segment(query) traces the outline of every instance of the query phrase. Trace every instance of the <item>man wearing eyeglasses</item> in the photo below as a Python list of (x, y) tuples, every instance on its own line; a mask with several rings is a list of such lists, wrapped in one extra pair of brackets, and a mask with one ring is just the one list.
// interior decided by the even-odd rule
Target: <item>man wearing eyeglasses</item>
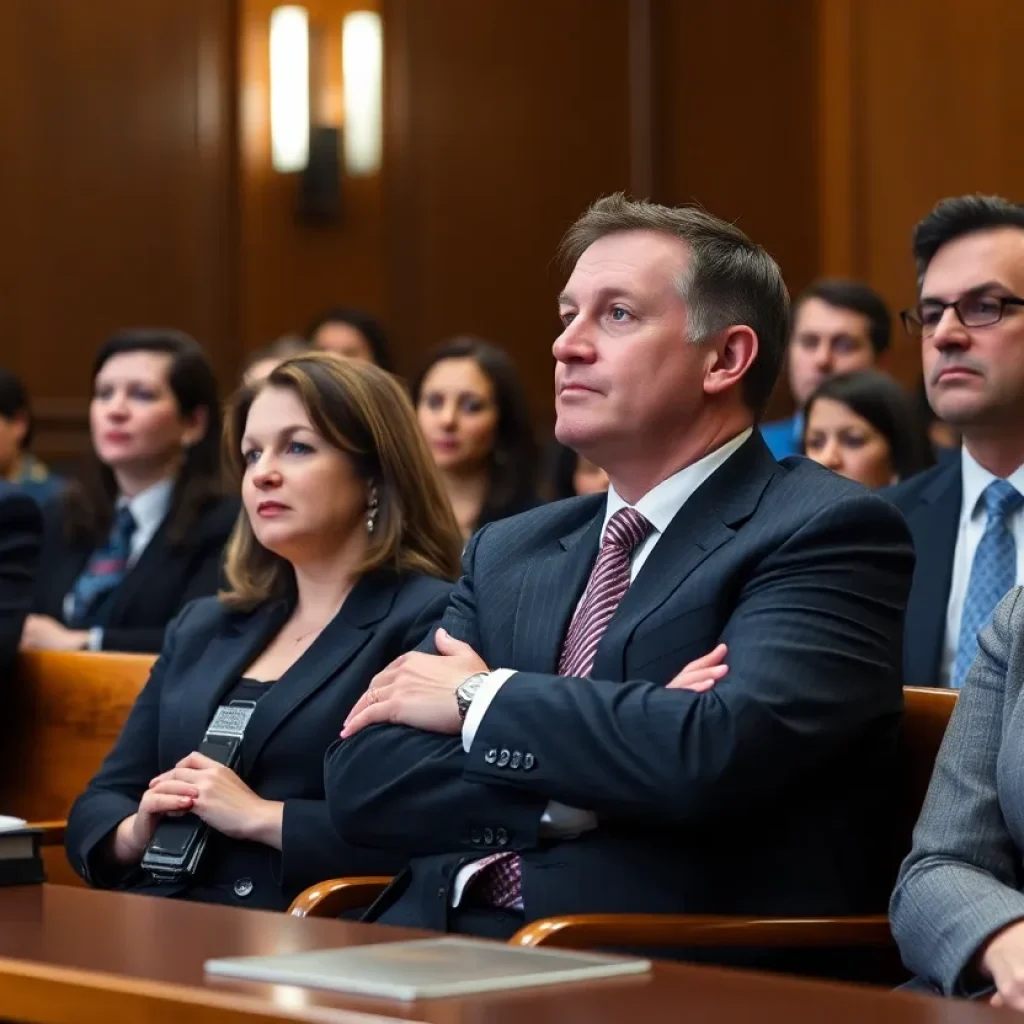
[(913, 248), (918, 270), (918, 304), (900, 315), (909, 334), (920, 342), (928, 400), (938, 417), (962, 432), (962, 455), (895, 487), (889, 494), (908, 519), (918, 557), (906, 617), (903, 682), (908, 685), (961, 687), (978, 650), (977, 635), (1005, 593), (1024, 578), (1024, 207), (997, 197), (971, 195), (942, 200), (915, 228)]

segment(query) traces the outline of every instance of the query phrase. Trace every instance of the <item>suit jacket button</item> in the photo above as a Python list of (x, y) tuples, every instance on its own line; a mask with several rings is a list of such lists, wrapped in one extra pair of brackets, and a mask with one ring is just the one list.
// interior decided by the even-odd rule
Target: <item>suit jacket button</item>
[(484, 760), (488, 764), (493, 765), (496, 761), (498, 757), (498, 753), (495, 748), (491, 748), (486, 752)]
[(253, 890), (254, 884), (250, 878), (244, 877), (239, 879), (234, 883), (233, 890), (235, 895), (240, 898), (244, 898), (249, 896)]
[(510, 764), (510, 768), (514, 770), (519, 768), (522, 760), (521, 752), (516, 751), (512, 753)]
[(501, 768), (505, 768), (509, 763), (511, 755), (509, 749), (502, 749), (497, 760), (497, 767)]
[(480, 829), (474, 828), (471, 832), (471, 840), (473, 844), (479, 844), (482, 838)]
[(486, 828), (483, 833), (483, 840), (485, 844), (490, 845), (494, 842), (494, 833), (492, 829)]
[(507, 844), (508, 840), (508, 836), (507, 831), (503, 828), (499, 827), (496, 832), (496, 840), (499, 845), (503, 846)]
[(536, 763), (535, 756), (531, 753), (527, 752), (523, 758), (523, 769), (527, 771), (533, 769)]
[(442, 887), (437, 890), (437, 897), (443, 900), (446, 895), (446, 891), (444, 887)]

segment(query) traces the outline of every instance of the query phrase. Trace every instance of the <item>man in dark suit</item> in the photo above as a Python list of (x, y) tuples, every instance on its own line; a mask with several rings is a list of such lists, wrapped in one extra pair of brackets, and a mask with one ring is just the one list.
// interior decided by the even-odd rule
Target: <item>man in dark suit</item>
[(888, 494), (904, 514), (911, 529), (918, 558), (906, 618), (904, 681), (909, 685), (960, 687), (977, 651), (977, 631), (987, 623), (999, 599), (1024, 579), (1024, 301), (1024, 208), (998, 198), (972, 195), (942, 201), (915, 229), (914, 250), (919, 276), (918, 305), (902, 314), (906, 329), (921, 342), (927, 398), (938, 417), (962, 432), (963, 444), (960, 454), (892, 489)]
[(0, 668), (5, 672), (9, 670), (17, 654), (23, 626), (32, 604), (33, 575), (38, 563), (42, 532), (42, 518), (37, 502), (16, 486), (0, 481)]
[[(562, 244), (573, 271), (559, 302), (563, 329), (556, 342), (557, 437), (608, 471), (609, 494), (569, 499), (484, 528), (467, 545), (463, 575), (435, 637), (375, 677), (326, 761), (328, 803), (336, 830), (363, 845), (410, 849), (417, 855), (370, 913), (381, 921), (506, 937), (526, 920), (563, 913), (642, 912), (838, 914), (883, 908), (883, 824), (902, 700), (898, 668), (902, 618), (914, 560), (905, 524), (887, 502), (803, 459), (777, 464), (754, 427), (776, 380), (785, 342), (788, 299), (777, 264), (737, 229), (701, 211), (629, 202), (617, 195), (600, 201), (575, 224)], [(689, 661), (710, 652), (702, 670), (680, 673)], [(728, 647), (728, 675), (714, 664)]]

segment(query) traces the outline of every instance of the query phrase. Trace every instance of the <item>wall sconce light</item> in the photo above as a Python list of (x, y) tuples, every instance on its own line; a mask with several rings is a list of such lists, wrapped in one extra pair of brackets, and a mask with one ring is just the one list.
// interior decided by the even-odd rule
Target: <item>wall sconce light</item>
[(342, 26), (342, 60), (344, 103), (344, 126), (343, 139), (346, 170), (351, 176), (368, 176), (380, 172), (382, 157), (383, 32), (380, 14), (369, 11), (358, 11), (345, 15)]
[(272, 160), (274, 170), (284, 173), (299, 171), (306, 167), (309, 159), (310, 125), (309, 26), (307, 9), (294, 5), (287, 5), (273, 9), (270, 19), (270, 117)]

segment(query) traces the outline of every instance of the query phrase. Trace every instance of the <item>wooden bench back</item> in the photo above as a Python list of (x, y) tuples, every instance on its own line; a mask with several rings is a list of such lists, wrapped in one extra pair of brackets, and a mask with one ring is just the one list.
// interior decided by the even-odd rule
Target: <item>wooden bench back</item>
[(950, 689), (937, 689), (918, 687), (904, 687), (905, 709), (900, 736), (901, 756), (900, 772), (903, 792), (902, 814), (896, 839), (898, 856), (901, 860), (910, 850), (913, 830), (921, 811), (941, 744), (957, 701), (958, 691)]
[(103, 652), (27, 652), (19, 655), (14, 679), (7, 682), (3, 719), (0, 723), (0, 813), (13, 814), (33, 821), (64, 819), (117, 738), (135, 700), (146, 681), (155, 660), (154, 656)]

